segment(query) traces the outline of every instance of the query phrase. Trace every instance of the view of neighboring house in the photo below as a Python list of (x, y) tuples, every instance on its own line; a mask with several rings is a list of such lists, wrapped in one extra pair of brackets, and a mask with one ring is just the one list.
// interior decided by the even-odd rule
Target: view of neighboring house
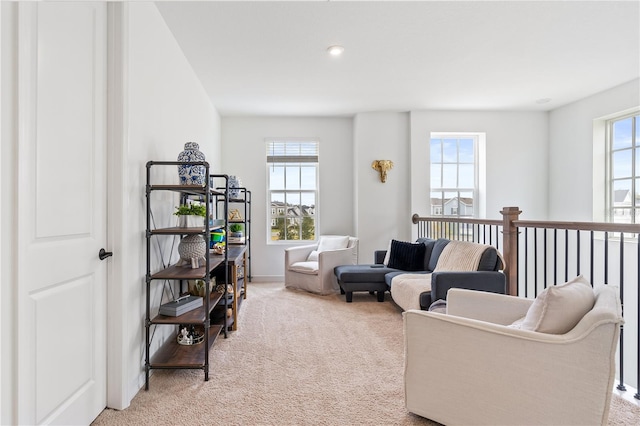
[[(613, 221), (617, 223), (632, 223), (631, 218), (631, 214), (633, 203), (632, 191), (628, 189), (620, 189), (613, 191), (613, 210), (614, 214)], [(640, 201), (640, 195), (636, 195), (635, 206), (639, 205)]]
[(472, 198), (456, 197), (447, 199), (431, 198), (431, 214), (435, 216), (450, 216), (469, 217), (473, 217), (474, 213), (473, 200)]

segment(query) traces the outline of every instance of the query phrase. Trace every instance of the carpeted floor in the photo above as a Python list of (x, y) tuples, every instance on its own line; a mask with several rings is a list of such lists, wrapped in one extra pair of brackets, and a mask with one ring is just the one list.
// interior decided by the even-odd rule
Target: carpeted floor
[[(407, 412), (404, 407), (403, 382), (403, 346), (402, 319), (399, 309), (391, 302), (377, 303), (375, 296), (355, 292), (353, 303), (347, 304), (340, 295), (322, 296), (285, 289), (281, 283), (255, 283), (249, 285), (248, 296), (241, 309), (238, 330), (216, 341), (210, 353), (211, 370), (209, 382), (204, 382), (202, 370), (156, 370), (150, 379), (150, 391), (141, 390), (126, 410), (118, 411), (106, 409), (95, 421), (93, 425), (217, 425), (432, 425), (436, 423)], [(640, 408), (617, 397), (613, 397), (609, 425), (636, 425), (640, 417)]]

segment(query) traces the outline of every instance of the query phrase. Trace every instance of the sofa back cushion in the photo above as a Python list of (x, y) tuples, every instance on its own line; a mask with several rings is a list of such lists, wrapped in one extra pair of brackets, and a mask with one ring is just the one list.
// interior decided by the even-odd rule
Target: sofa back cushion
[(493, 247), (488, 247), (483, 253), (479, 262), (478, 267), (478, 271), (497, 271), (501, 269), (502, 263), (499, 259), (496, 249)]
[(451, 240), (441, 238), (436, 240), (434, 244), (428, 264), (428, 270), (431, 271), (435, 270), (438, 260), (443, 250), (449, 242)]
[(432, 252), (435, 245), (436, 241), (435, 239), (425, 238), (418, 238), (415, 242), (424, 244), (426, 248), (425, 253), (423, 265), (423, 270), (429, 270), (429, 263)]

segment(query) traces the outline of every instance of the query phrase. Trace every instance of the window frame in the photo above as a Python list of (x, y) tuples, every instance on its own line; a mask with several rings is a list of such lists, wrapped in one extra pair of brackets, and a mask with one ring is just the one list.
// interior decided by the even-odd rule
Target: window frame
[[(484, 134), (479, 132), (431, 132), (428, 143), (429, 161), (429, 194), (428, 198), (430, 215), (454, 218), (477, 218), (480, 210), (479, 190), (480, 178), (480, 144), (483, 140)], [(460, 164), (473, 164), (474, 169), (473, 174), (473, 188), (459, 186), (459, 182), (455, 182), (458, 186), (453, 187), (449, 186), (434, 187), (431, 178), (431, 169), (434, 164), (456, 164), (458, 168)], [(473, 163), (464, 162), (460, 163), (460, 150), (458, 146), (456, 153), (457, 158), (455, 163), (450, 163), (444, 162), (444, 157), (441, 151), (441, 161), (438, 163), (434, 163), (431, 158), (431, 144), (433, 139), (454, 139), (458, 140), (463, 139), (473, 139)], [(473, 215), (460, 215), (460, 200), (468, 197), (461, 197), (460, 193), (465, 193), (471, 191), (471, 198), (473, 202)], [(458, 206), (455, 208), (456, 214), (446, 215), (445, 200), (445, 193), (455, 193), (458, 200)], [(439, 205), (435, 205), (432, 201), (434, 192), (440, 192), (441, 196)], [(444, 185), (444, 167), (440, 168), (440, 183)]]
[[(300, 245), (318, 242), (319, 216), (319, 186), (320, 158), (319, 154), (320, 142), (318, 138), (265, 138), (266, 157), (266, 207), (267, 211), (266, 218), (266, 237), (267, 245), (299, 244)], [(283, 215), (280, 208), (275, 208), (277, 215), (273, 216), (272, 193), (284, 193), (287, 200), (286, 194), (300, 194), (300, 206), (302, 206), (303, 194), (312, 194), (315, 201), (312, 216), (314, 220), (314, 239), (285, 239), (272, 240), (272, 234), (273, 222), (282, 218), (286, 223), (295, 218), (289, 217), (288, 208), (284, 208)], [(271, 189), (271, 167), (285, 167), (285, 165), (298, 167), (299, 184), (297, 189), (287, 189), (286, 172), (284, 174), (284, 189)], [(303, 156), (288, 155), (276, 156), (270, 150), (273, 143), (294, 144), (311, 143), (315, 144), (315, 155)], [(303, 189), (301, 167), (313, 165), (315, 171), (314, 189)], [(303, 216), (300, 215), (299, 234), (302, 238)], [(303, 161), (295, 161), (296, 158)]]
[[(640, 179), (640, 171), (636, 167), (636, 159), (640, 152), (640, 142), (637, 138), (639, 132), (640, 120), (640, 111), (634, 111), (629, 113), (624, 114), (607, 119), (605, 123), (606, 168), (605, 214), (606, 221), (613, 223), (640, 223), (637, 218), (640, 211), (640, 201), (636, 195), (640, 190), (637, 183)], [(629, 147), (614, 149), (614, 126), (616, 122), (627, 120), (631, 118), (631, 143)], [(629, 207), (624, 207), (615, 206), (614, 196), (615, 196), (614, 182), (631, 179), (631, 203)], [(618, 178), (614, 177), (614, 154), (618, 152), (623, 152), (628, 150), (631, 154), (631, 175)], [(616, 211), (629, 209), (629, 222), (615, 222)]]

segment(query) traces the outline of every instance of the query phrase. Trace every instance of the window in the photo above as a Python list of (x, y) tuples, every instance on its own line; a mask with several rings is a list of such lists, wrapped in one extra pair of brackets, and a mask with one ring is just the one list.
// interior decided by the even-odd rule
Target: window
[(437, 215), (461, 217), (474, 217), (475, 212), (477, 188), (477, 149), (479, 134), (456, 134), (432, 133), (430, 142), (431, 215)]
[(267, 164), (268, 209), (269, 213), (268, 219), (269, 229), (268, 241), (313, 241), (316, 237), (315, 233), (317, 222), (318, 151), (318, 140), (284, 140), (268, 139), (266, 148)]
[(607, 203), (608, 207), (609, 221), (616, 223), (640, 223), (640, 114), (613, 119), (607, 122), (608, 154), (608, 198)]

